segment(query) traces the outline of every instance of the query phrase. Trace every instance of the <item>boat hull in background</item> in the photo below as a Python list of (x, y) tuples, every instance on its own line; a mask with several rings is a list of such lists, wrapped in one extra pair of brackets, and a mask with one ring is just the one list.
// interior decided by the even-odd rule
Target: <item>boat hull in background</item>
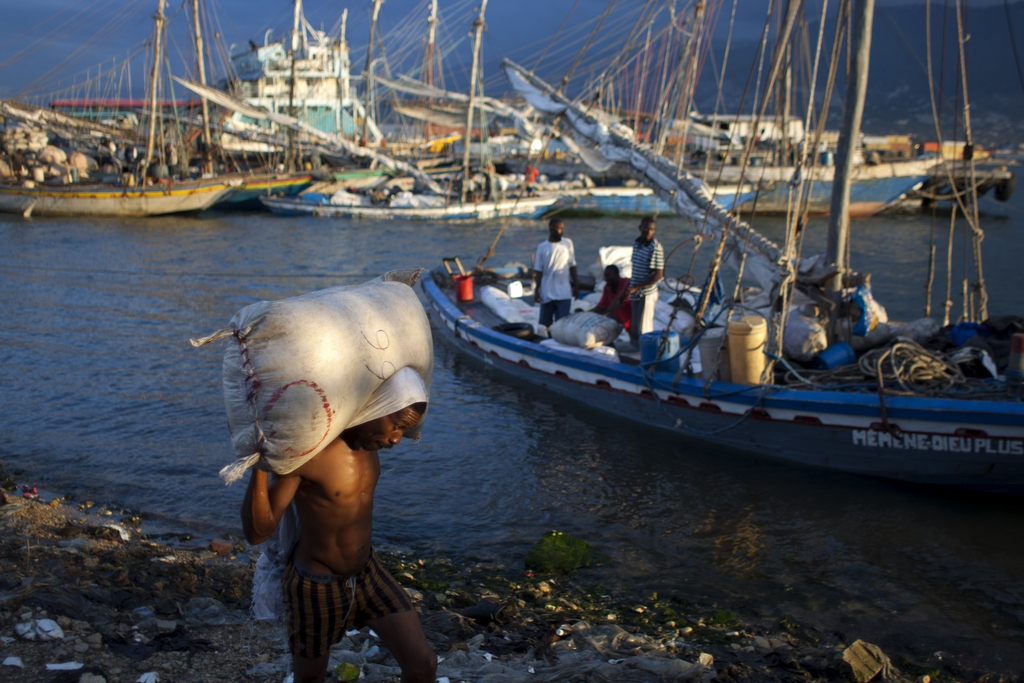
[(172, 183), (143, 187), (96, 186), (82, 185), (49, 186), (45, 185), (29, 188), (21, 186), (0, 186), (0, 212), (27, 215), (74, 216), (118, 216), (137, 217), (203, 211), (231, 192), (236, 182), (218, 181)]
[(455, 204), (445, 207), (393, 208), (385, 206), (356, 206), (334, 205), (294, 199), (270, 197), (260, 197), (261, 203), (273, 213), (284, 216), (306, 216), (360, 218), (382, 220), (486, 220), (512, 216), (521, 218), (534, 219), (541, 217), (555, 204), (557, 196), (524, 198), (518, 201), (511, 199), (495, 202), (468, 203), (463, 205)]

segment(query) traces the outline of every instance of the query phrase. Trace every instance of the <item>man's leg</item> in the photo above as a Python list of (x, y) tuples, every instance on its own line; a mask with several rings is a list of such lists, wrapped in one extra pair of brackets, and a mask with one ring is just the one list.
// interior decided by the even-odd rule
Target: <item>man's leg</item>
[(329, 653), (315, 659), (306, 659), (296, 655), (292, 655), (292, 662), (294, 677), (294, 683), (323, 683), (325, 678), (329, 661)]
[(642, 304), (642, 323), (640, 333), (641, 335), (645, 333), (654, 331), (654, 321), (657, 299), (658, 301), (658, 294), (656, 290), (654, 293), (641, 297)]
[(553, 317), (555, 312), (555, 302), (552, 301), (541, 303), (539, 317), (539, 324), (545, 326), (550, 326), (553, 321)]
[(631, 319), (629, 335), (632, 343), (634, 347), (639, 348), (639, 337), (641, 333), (644, 304), (643, 306), (644, 297), (641, 297), (637, 300), (631, 301)]
[(567, 317), (570, 313), (571, 303), (571, 299), (564, 300), (556, 300), (552, 302), (554, 310), (553, 320), (556, 320)]
[(367, 625), (375, 631), (403, 669), (401, 679), (403, 683), (434, 683), (437, 665), (437, 657), (426, 638), (417, 611), (411, 610), (391, 614), (375, 619), (367, 621)]

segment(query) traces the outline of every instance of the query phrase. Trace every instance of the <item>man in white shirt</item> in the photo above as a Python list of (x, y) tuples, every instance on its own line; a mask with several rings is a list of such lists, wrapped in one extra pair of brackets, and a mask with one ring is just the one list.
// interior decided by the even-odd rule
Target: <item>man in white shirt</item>
[(563, 238), (564, 224), (561, 219), (553, 218), (549, 221), (549, 239), (538, 245), (534, 262), (534, 271), (535, 301), (541, 305), (539, 323), (548, 327), (554, 321), (569, 315), (572, 298), (578, 297), (579, 289), (573, 241), (568, 238)]

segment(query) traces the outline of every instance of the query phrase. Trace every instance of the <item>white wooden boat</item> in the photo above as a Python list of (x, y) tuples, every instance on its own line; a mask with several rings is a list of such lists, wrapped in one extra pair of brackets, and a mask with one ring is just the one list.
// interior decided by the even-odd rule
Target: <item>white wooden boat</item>
[(0, 212), (26, 215), (81, 216), (147, 216), (202, 211), (230, 193), (242, 182), (237, 179), (231, 180), (214, 179), (207, 180), (161, 183), (152, 186), (128, 187), (103, 184), (36, 185), (32, 187), (9, 184), (0, 185)]
[(558, 199), (557, 195), (537, 197), (524, 197), (518, 200), (512, 199), (461, 204), (454, 202), (446, 206), (397, 208), (386, 206), (338, 205), (301, 198), (273, 197), (260, 197), (261, 203), (273, 213), (285, 216), (312, 216), (388, 220), (486, 220), (512, 216), (533, 219), (539, 218), (552, 208)]

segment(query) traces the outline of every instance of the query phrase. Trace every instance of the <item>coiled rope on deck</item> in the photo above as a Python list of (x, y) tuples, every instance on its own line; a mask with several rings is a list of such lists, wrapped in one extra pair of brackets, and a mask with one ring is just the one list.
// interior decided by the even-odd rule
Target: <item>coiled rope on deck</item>
[(878, 391), (881, 386), (886, 395), (961, 398), (974, 398), (1007, 397), (1005, 385), (997, 380), (966, 377), (958, 365), (942, 353), (929, 350), (912, 340), (902, 338), (864, 353), (856, 363), (828, 370), (798, 370), (787, 362), (783, 362), (786, 371), (785, 380), (787, 384), (799, 384), (812, 388), (834, 390)]

